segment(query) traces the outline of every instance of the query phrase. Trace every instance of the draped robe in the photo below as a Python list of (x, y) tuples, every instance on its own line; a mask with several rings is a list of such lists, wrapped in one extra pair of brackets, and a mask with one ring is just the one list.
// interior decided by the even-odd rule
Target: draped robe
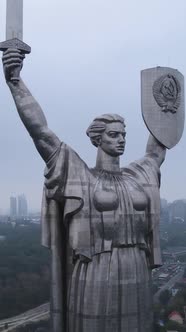
[[(118, 172), (108, 172), (104, 170), (90, 169), (70, 147), (63, 143), (49, 160), (45, 170), (45, 181), (42, 208), (42, 244), (52, 249), (52, 295), (51, 308), (54, 332), (152, 332), (152, 324), (151, 269), (161, 265), (161, 260), (159, 238), (159, 225), (160, 203), (159, 195), (160, 173), (155, 160), (147, 156), (138, 161), (132, 163)], [(132, 192), (136, 194), (137, 200), (146, 202), (139, 210), (132, 200)]]

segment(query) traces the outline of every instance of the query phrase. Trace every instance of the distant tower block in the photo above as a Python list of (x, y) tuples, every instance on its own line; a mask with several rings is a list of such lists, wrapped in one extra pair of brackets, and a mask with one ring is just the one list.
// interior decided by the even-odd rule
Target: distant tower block
[(28, 215), (28, 209), (27, 200), (24, 194), (20, 195), (18, 197), (18, 216), (21, 217), (27, 217)]
[(10, 199), (10, 216), (13, 220), (14, 219), (17, 217), (17, 198), (15, 196), (11, 196)]

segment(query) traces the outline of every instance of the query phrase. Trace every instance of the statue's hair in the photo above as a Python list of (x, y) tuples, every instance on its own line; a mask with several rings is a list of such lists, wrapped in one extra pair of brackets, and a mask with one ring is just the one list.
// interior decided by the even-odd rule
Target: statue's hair
[(98, 147), (98, 140), (101, 136), (103, 132), (104, 132), (106, 128), (106, 124), (115, 122), (119, 122), (123, 124), (124, 128), (125, 126), (124, 118), (116, 114), (104, 114), (100, 116), (95, 118), (88, 128), (86, 132), (87, 136), (89, 137), (91, 141), (94, 146)]

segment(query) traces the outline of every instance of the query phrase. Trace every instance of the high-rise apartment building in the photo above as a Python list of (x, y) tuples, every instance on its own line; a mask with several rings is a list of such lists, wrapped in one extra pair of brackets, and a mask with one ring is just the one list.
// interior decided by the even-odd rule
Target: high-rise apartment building
[(28, 207), (26, 198), (24, 194), (20, 195), (18, 197), (18, 216), (21, 217), (27, 217), (28, 215)]
[(17, 217), (17, 198), (15, 196), (11, 196), (10, 199), (10, 216), (13, 220), (14, 219)]

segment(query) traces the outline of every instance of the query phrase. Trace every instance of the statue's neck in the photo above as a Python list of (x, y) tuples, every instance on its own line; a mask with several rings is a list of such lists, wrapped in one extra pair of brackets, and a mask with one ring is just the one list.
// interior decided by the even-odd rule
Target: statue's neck
[(99, 147), (98, 148), (96, 164), (96, 168), (105, 170), (113, 172), (117, 172), (120, 171), (120, 163), (119, 156), (115, 157), (116, 156), (111, 156), (105, 152)]

